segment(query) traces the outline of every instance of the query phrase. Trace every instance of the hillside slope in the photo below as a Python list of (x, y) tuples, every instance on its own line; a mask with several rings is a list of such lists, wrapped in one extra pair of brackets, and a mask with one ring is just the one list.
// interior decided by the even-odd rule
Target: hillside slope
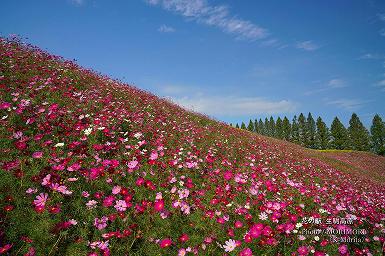
[[(349, 255), (355, 252), (364, 255), (380, 255), (384, 241), (385, 199), (385, 185), (334, 168), (318, 159), (310, 157), (306, 150), (285, 142), (273, 140), (231, 127), (198, 114), (187, 111), (165, 100), (143, 91), (82, 68), (75, 64), (16, 41), (0, 39), (0, 135), (0, 162), (0, 253), (15, 255), (181, 255), (189, 254), (210, 255), (321, 255)], [(340, 233), (332, 241), (326, 230), (343, 231), (364, 230), (368, 233), (349, 235), (353, 243)], [(307, 234), (316, 229), (322, 230), (324, 234)], [(316, 218), (324, 223), (314, 223)]]

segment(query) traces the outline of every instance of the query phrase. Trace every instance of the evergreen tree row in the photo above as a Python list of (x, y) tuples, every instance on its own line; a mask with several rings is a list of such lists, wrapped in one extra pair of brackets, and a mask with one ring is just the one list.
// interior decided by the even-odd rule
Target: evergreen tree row
[(357, 115), (353, 113), (349, 122), (349, 127), (346, 128), (336, 116), (330, 127), (327, 126), (320, 116), (315, 121), (310, 112), (307, 117), (302, 113), (297, 117), (295, 115), (291, 122), (286, 116), (282, 119), (279, 117), (275, 121), (273, 117), (262, 119), (255, 119), (255, 121), (250, 120), (247, 126), (243, 121), (239, 127), (238, 122), (235, 127), (247, 130), (268, 136), (286, 140), (299, 144), (305, 147), (316, 149), (347, 149), (363, 151), (371, 151), (380, 155), (385, 155), (385, 124), (379, 115), (375, 115), (369, 132), (362, 123)]

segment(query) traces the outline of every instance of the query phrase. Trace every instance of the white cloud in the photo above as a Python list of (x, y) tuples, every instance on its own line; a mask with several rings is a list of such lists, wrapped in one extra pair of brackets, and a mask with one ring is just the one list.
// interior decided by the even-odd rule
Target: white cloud
[(144, 0), (149, 4), (155, 6), (160, 6), (164, 9), (178, 14), (189, 19), (211, 26), (216, 27), (227, 33), (235, 35), (239, 39), (255, 40), (265, 38), (268, 34), (267, 30), (249, 21), (238, 18), (230, 14), (228, 7), (221, 5), (211, 5), (205, 0)]
[(174, 28), (163, 24), (164, 25), (161, 25), (158, 29), (159, 32), (166, 33), (171, 33), (176, 31)]
[(338, 99), (336, 100), (331, 100), (326, 102), (327, 105), (334, 105), (339, 108), (349, 111), (353, 111), (358, 109), (362, 107), (364, 104), (370, 102), (368, 101), (364, 101), (357, 99)]
[(319, 49), (320, 47), (310, 40), (307, 41), (299, 42), (296, 44), (296, 48), (308, 51), (313, 51)]
[(346, 82), (342, 79), (333, 79), (328, 82), (328, 87), (331, 88), (342, 88), (347, 87), (347, 86)]
[(213, 116), (242, 116), (260, 114), (274, 114), (291, 113), (296, 111), (298, 104), (294, 102), (287, 100), (273, 101), (261, 98), (255, 97), (218, 96), (210, 96), (203, 95), (199, 96), (195, 96), (176, 98), (172, 98), (172, 101), (188, 109), (198, 112)]
[(379, 32), (380, 35), (385, 37), (385, 29), (381, 29)]

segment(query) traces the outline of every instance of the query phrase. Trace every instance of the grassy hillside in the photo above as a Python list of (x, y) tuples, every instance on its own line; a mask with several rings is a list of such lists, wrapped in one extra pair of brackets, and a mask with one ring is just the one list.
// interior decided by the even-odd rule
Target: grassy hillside
[[(12, 255), (280, 255), (381, 255), (384, 240), (385, 200), (385, 185), (336, 168), (328, 162), (309, 155), (309, 151), (292, 144), (255, 135), (185, 110), (154, 95), (80, 67), (75, 64), (16, 41), (0, 39), (0, 208), (0, 253)], [(332, 239), (326, 230), (347, 233), (353, 230), (365, 230), (365, 234), (337, 235)], [(323, 234), (308, 234), (319, 229)], [(350, 223), (336, 223), (342, 218)], [(346, 242), (348, 237), (357, 240)]]

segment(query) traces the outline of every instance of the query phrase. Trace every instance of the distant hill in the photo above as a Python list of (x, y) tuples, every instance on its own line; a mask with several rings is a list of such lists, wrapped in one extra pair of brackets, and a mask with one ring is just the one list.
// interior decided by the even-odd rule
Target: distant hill
[(191, 112), (155, 95), (81, 67), (76, 64), (15, 40), (1, 39), (0, 46), (0, 254), (9, 255), (271, 255), (381, 255), (383, 248), (385, 211), (384, 158), (357, 152), (314, 152), (296, 145), (234, 128), (200, 114)]

